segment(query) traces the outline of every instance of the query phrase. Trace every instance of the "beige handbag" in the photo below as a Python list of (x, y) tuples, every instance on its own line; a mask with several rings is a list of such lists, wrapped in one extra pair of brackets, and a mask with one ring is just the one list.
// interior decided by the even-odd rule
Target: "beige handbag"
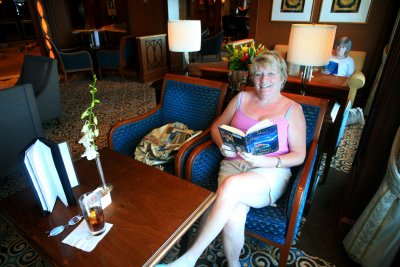
[(176, 151), (178, 151), (183, 144), (201, 133), (203, 131), (196, 131), (190, 130), (185, 124), (178, 122), (170, 123), (158, 128), (154, 129), (143, 138), (135, 150), (135, 159), (144, 163), (158, 168), (163, 169), (162, 164), (173, 161)]

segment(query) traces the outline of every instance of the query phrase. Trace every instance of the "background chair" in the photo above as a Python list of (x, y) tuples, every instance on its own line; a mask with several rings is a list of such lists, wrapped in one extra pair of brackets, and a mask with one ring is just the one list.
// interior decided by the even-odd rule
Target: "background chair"
[(61, 105), (60, 88), (58, 75), (57, 60), (46, 57), (30, 55), (25, 55), (21, 73), (16, 85), (27, 84), (32, 84), (32, 85), (41, 122), (45, 122), (51, 119), (58, 118), (62, 115)]
[(135, 42), (135, 36), (129, 35), (121, 38), (119, 49), (113, 50), (108, 50), (102, 49), (97, 51), (96, 54), (97, 64), (99, 76), (101, 79), (102, 71), (105, 70), (117, 70), (120, 75), (124, 80), (126, 74), (136, 74), (133, 64), (134, 60)]
[(23, 170), (18, 157), (18, 153), (35, 138), (39, 137), (43, 137), (43, 131), (40, 119), (32, 86), (31, 84), (23, 84), (20, 85), (0, 90), (0, 123), (1, 127), (0, 150), (0, 177), (4, 177)]
[(366, 52), (362, 51), (350, 51), (348, 55), (353, 58), (355, 65), (355, 70), (351, 77), (350, 78), (348, 86), (350, 88), (348, 100), (350, 100), (352, 104), (354, 103), (356, 95), (358, 90), (364, 86), (366, 78), (365, 77), (364, 73), (362, 72), (364, 64), (366, 57)]
[(226, 94), (227, 87), (226, 83), (170, 74), (166, 74), (164, 80), (161, 99), (160, 103), (153, 109), (141, 116), (117, 123), (111, 127), (108, 138), (108, 143), (110, 148), (123, 154), (130, 156), (134, 156), (134, 152), (136, 147), (144, 136), (152, 130), (168, 123), (180, 122), (188, 126), (189, 129), (196, 130), (203, 130), (203, 133), (185, 144), (181, 147), (175, 157), (174, 170), (175, 175), (179, 177), (183, 176), (186, 159), (191, 151), (194, 144), (201, 140), (204, 136), (208, 136), (209, 127), (215, 118), (221, 113), (223, 101)]
[(200, 56), (202, 63), (203, 61), (203, 56), (208, 55), (216, 55), (216, 56), (219, 61), (221, 60), (221, 55), (220, 57), (222, 46), (222, 45), (224, 34), (223, 29), (215, 34), (204, 39), (202, 39), (201, 44), (201, 49), (198, 53)]
[[(255, 209), (251, 208), (247, 216), (246, 227), (246, 233), (264, 242), (266, 242), (280, 249), (279, 267), (286, 266), (287, 259), (292, 242), (297, 233), (306, 201), (308, 189), (312, 180), (312, 173), (317, 153), (317, 147), (319, 139), (319, 135), (328, 103), (327, 100), (317, 98), (291, 94), (284, 94), (302, 105), (306, 120), (306, 131), (307, 155), (304, 163), (300, 166), (292, 168), (292, 176), (287, 190), (283, 196), (278, 200), (276, 208), (270, 206), (259, 209)], [(185, 174), (185, 179), (213, 191), (217, 190), (217, 179), (219, 170), (220, 162), (223, 158), (217, 146), (211, 141), (207, 141), (195, 148), (188, 158)]]
[(89, 52), (84, 50), (79, 51), (71, 50), (62, 50), (58, 49), (56, 45), (50, 40), (49, 40), (58, 58), (60, 64), (60, 68), (63, 74), (65, 82), (68, 82), (68, 73), (87, 71), (91, 72), (92, 76), (94, 75), (93, 64), (91, 56)]

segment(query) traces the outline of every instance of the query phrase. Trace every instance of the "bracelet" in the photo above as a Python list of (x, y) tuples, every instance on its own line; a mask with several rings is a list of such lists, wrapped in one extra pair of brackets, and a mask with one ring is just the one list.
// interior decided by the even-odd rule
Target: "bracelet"
[(275, 167), (276, 168), (280, 168), (282, 166), (280, 157), (279, 156), (277, 157), (278, 161)]

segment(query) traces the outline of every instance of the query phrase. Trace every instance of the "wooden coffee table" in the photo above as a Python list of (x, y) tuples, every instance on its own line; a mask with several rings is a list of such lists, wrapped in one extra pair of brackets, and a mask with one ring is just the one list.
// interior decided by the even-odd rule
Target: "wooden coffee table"
[[(56, 237), (47, 237), (46, 231), (60, 225), (66, 224), (70, 218), (79, 213), (79, 206), (65, 207), (59, 200), (52, 214), (42, 216), (30, 186), (5, 199), (0, 201), (0, 211), (17, 226), (22, 234), (34, 248), (52, 264), (56, 266), (154, 266), (185, 233), (210, 205), (216, 197), (212, 192), (154, 168), (141, 163), (129, 157), (117, 153), (108, 149), (102, 149), (100, 154), (106, 180), (114, 186), (111, 193), (112, 203), (104, 210), (106, 222), (114, 224), (106, 236), (101, 240), (93, 251), (89, 253), (61, 242), (76, 226), (69, 227)], [(85, 192), (91, 191), (101, 184), (94, 161), (82, 159), (75, 163), (77, 174), (81, 184), (73, 190), (76, 198)]]

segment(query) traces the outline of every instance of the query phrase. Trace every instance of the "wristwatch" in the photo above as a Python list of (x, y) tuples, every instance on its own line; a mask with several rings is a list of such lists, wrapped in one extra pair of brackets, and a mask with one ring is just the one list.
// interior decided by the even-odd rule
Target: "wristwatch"
[(277, 168), (281, 168), (282, 166), (280, 157), (279, 156), (277, 157), (278, 161), (275, 167)]

